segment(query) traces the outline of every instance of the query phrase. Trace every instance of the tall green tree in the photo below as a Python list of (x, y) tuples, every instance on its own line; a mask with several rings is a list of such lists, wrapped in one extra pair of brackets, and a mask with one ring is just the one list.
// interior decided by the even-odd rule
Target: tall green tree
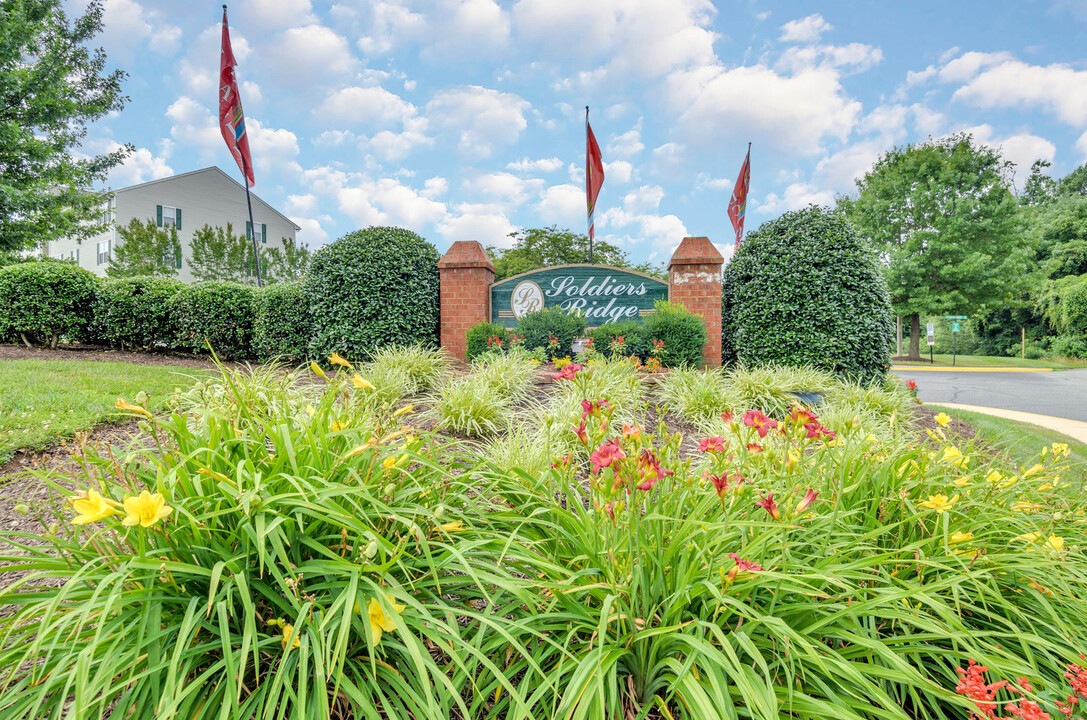
[[(509, 234), (514, 246), (507, 248), (488, 247), (487, 252), (496, 266), (496, 280), (502, 279), (541, 268), (559, 265), (587, 263), (589, 256), (589, 242), (587, 234), (580, 234), (552, 226), (544, 228), (521, 229)], [(593, 246), (594, 263), (624, 268), (659, 276), (663, 275), (663, 269), (651, 264), (633, 265), (624, 250), (606, 242), (594, 241)]]
[(270, 283), (300, 280), (308, 268), (313, 255), (308, 247), (292, 239), (284, 237), (281, 242), (283, 248), (273, 247), (262, 248), (262, 273), (265, 281)]
[(1061, 179), (1059, 183), (1058, 193), (1061, 195), (1070, 195), (1087, 196), (1087, 162)]
[(840, 204), (855, 227), (872, 241), (881, 255), (895, 313), (909, 317), (911, 329), (909, 356), (920, 359), (920, 314), (976, 314), (1017, 299), (1030, 282), (1029, 261), (1034, 253), (1024, 237), (1018, 214), (1018, 205), (1007, 178), (1010, 167), (994, 149), (974, 143), (968, 134), (960, 134), (948, 138), (894, 148), (880, 158), (870, 172), (857, 181), (858, 196), (841, 198)]
[(106, 274), (110, 277), (155, 276), (162, 277), (177, 276), (182, 250), (175, 227), (159, 228), (153, 219), (142, 223), (134, 217), (128, 225), (118, 228), (119, 243), (113, 248)]
[(86, 238), (102, 227), (93, 221), (105, 196), (92, 192), (92, 187), (133, 150), (129, 144), (108, 153), (90, 157), (73, 151), (79, 148), (88, 123), (122, 107), (127, 98), (121, 94), (121, 82), (127, 75), (119, 70), (105, 72), (105, 52), (86, 47), (102, 27), (102, 2), (94, 0), (83, 16), (70, 23), (62, 9), (62, 0), (0, 0), (0, 250), (29, 250), (45, 241), (65, 236)]
[(189, 268), (197, 281), (247, 281), (252, 253), (251, 244), (244, 235), (235, 235), (232, 224), (228, 223), (225, 228), (206, 225), (194, 232), (190, 244), (190, 253)]
[(1045, 160), (1039, 159), (1032, 164), (1031, 171), (1019, 199), (1021, 204), (1029, 206), (1037, 206), (1046, 204), (1054, 199), (1058, 193), (1058, 182), (1045, 170), (1051, 167), (1051, 163)]

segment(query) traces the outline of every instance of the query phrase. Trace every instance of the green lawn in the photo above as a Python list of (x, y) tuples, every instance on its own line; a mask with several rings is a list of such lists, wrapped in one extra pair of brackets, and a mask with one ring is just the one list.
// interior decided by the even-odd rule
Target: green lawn
[[(956, 357), (955, 365), (959, 367), (1012, 368), (1046, 368), (1059, 369), (1087, 367), (1087, 360), (1068, 358), (1022, 359), (1018, 357), (960, 355)], [(929, 364), (927, 352), (923, 352), (924, 360), (920, 362), (909, 362), (893, 361), (894, 366), (926, 367), (939, 366), (952, 367), (952, 354), (935, 354), (933, 363)]]
[(129, 414), (114, 410), (113, 406), (122, 395), (129, 402), (141, 390), (150, 396), (152, 409), (161, 408), (165, 399), (175, 388), (189, 385), (194, 377), (205, 376), (207, 371), (181, 367), (145, 366), (118, 362), (29, 360), (13, 360), (0, 363), (0, 461), (6, 460), (15, 451), (21, 449), (44, 449), (72, 436), (75, 431), (87, 429), (98, 423), (119, 419)]
[(937, 404), (926, 405), (936, 410), (941, 410), (953, 417), (975, 427), (983, 439), (1002, 450), (1015, 462), (1022, 466), (1028, 466), (1037, 461), (1037, 455), (1043, 446), (1050, 445), (1055, 442), (1066, 443), (1072, 451), (1069, 460), (1078, 479), (1087, 478), (1087, 446), (1061, 433), (1038, 426), (1019, 422), (984, 414), (943, 407)]

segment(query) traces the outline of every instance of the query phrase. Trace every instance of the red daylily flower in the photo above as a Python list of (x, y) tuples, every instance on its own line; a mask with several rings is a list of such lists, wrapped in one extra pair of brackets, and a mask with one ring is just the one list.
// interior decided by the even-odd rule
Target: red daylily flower
[(806, 425), (817, 421), (818, 417), (806, 408), (802, 408), (799, 406), (793, 406), (790, 415), (792, 422), (802, 425)]
[(748, 410), (743, 417), (743, 422), (746, 426), (756, 428), (760, 437), (765, 438), (768, 431), (772, 429), (778, 428), (778, 423), (760, 411), (756, 410)]
[(722, 436), (712, 436), (714, 437), (705, 438), (700, 441), (698, 448), (700, 452), (724, 452), (727, 447), (727, 442)]
[(605, 399), (591, 401), (587, 400), (582, 400), (581, 403), (583, 410), (583, 418), (591, 414), (595, 416), (598, 415), (598, 411), (602, 411), (610, 407), (609, 402)]
[(771, 491), (766, 497), (755, 503), (756, 506), (764, 508), (774, 520), (780, 520), (781, 518), (780, 510), (773, 498), (773, 494)]
[(633, 426), (623, 423), (622, 430), (622, 434), (623, 440), (636, 439), (640, 439), (643, 428), (639, 425), (633, 425)]
[(747, 444), (747, 450), (752, 453), (760, 453), (764, 451), (764, 448), (760, 444), (752, 442)]
[(733, 420), (733, 412), (725, 412), (719, 415), (720, 419), (727, 423), (731, 423)]
[(584, 416), (578, 426), (571, 426), (578, 438), (583, 444), (587, 444), (589, 440), (586, 428)]
[(760, 571), (765, 570), (760, 566), (740, 557), (735, 553), (729, 553), (729, 557), (737, 563), (737, 572)]
[(568, 466), (573, 462), (573, 454), (569, 452), (566, 456), (557, 458), (551, 463), (550, 468), (556, 469)]
[(594, 451), (590, 457), (590, 461), (592, 464), (592, 472), (595, 476), (602, 469), (610, 466), (614, 461), (624, 459), (627, 457), (620, 446), (619, 441), (616, 437), (602, 444)]
[(812, 489), (810, 487), (798, 505), (796, 511), (798, 514), (804, 512), (812, 503), (816, 501), (818, 497), (818, 493)]
[(728, 477), (727, 473), (724, 473), (719, 476), (710, 475), (709, 478), (719, 496), (723, 495), (729, 488)]
[(579, 371), (583, 369), (583, 365), (578, 363), (570, 363), (562, 368), (559, 373), (553, 374), (553, 379), (558, 380), (570, 380), (574, 379)]
[(914, 380), (910, 379), (905, 383), (908, 390), (913, 391), (917, 390), (917, 384)]
[(639, 456), (637, 466), (643, 482), (635, 488), (639, 490), (650, 490), (662, 477), (674, 474), (670, 471), (661, 469), (658, 458), (652, 450), (646, 448), (641, 451)]

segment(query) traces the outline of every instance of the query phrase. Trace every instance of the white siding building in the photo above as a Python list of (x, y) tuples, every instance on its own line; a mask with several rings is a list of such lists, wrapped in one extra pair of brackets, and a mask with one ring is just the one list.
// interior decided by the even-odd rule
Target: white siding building
[[(125, 226), (134, 218), (140, 221), (153, 220), (159, 226), (176, 226), (182, 250), (182, 259), (177, 278), (185, 282), (195, 281), (188, 263), (191, 255), (190, 242), (194, 232), (206, 225), (225, 228), (229, 222), (235, 234), (241, 234), (244, 229), (248, 238), (249, 224), (245, 188), (217, 167), (210, 167), (113, 191), (113, 197), (103, 209), (110, 227), (104, 232), (80, 242), (70, 238), (49, 242), (44, 249), (47, 256), (60, 259), (68, 259), (99, 275), (104, 275), (112, 252), (119, 242), (117, 228)], [(294, 240), (300, 227), (255, 195), (251, 195), (257, 243), (260, 248), (282, 247), (282, 237)]]

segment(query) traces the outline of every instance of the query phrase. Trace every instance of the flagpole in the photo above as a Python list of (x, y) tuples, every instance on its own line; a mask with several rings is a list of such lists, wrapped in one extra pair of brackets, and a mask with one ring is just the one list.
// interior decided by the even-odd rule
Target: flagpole
[(253, 214), (248, 179), (248, 170), (244, 155), (242, 155), (243, 171), (243, 184), (245, 187), (249, 218), (250, 236), (254, 253), (254, 263), (258, 287), (262, 287), (262, 281), (259, 262), (258, 247), (255, 235), (255, 224), (253, 218)]
[[(589, 113), (589, 106), (585, 106), (585, 113), (586, 145), (587, 150), (586, 155), (586, 182), (588, 188), (589, 180), (589, 162), (590, 162), (588, 150), (589, 146), (589, 123), (588, 119)], [(593, 245), (592, 218), (590, 215), (587, 219), (589, 230), (589, 264), (593, 264)]]

